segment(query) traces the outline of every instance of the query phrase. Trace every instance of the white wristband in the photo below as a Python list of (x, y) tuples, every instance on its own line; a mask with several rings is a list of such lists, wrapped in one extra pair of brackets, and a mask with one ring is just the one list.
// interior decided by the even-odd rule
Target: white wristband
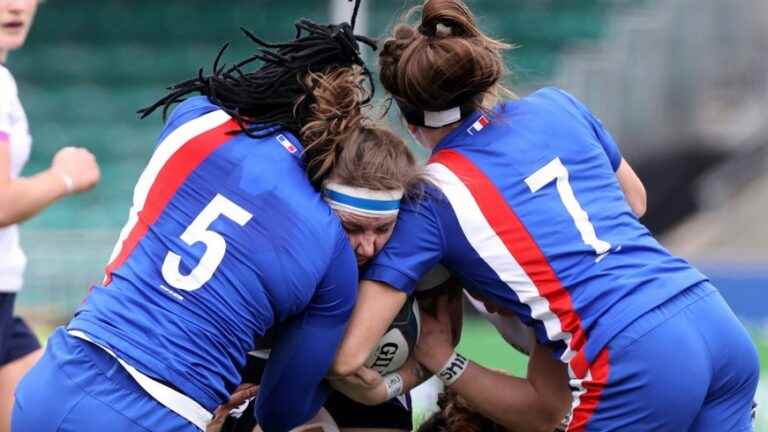
[(469, 361), (464, 356), (454, 351), (445, 364), (436, 375), (443, 383), (446, 387), (452, 384), (464, 373), (469, 363)]
[(55, 172), (59, 175), (63, 182), (65, 186), (67, 195), (72, 194), (74, 191), (74, 180), (68, 175), (64, 173), (60, 172)]
[(385, 387), (387, 394), (387, 400), (389, 400), (400, 395), (403, 391), (404, 387), (404, 381), (402, 377), (399, 373), (392, 373), (383, 377)]

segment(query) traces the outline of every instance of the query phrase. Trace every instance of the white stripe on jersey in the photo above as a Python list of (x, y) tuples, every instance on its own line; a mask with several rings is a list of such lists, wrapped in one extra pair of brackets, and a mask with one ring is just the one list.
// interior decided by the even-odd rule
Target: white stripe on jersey
[(161, 404), (196, 426), (201, 432), (206, 430), (208, 425), (213, 418), (213, 414), (208, 411), (194, 400), (182, 393), (157, 381), (142, 373), (119, 357), (112, 351), (106, 347), (92, 340), (88, 335), (81, 331), (77, 330), (66, 330), (70, 335), (84, 340), (95, 345), (103, 350), (116, 360), (137, 383), (154, 399)]
[(544, 325), (547, 336), (551, 341), (563, 340), (566, 344), (566, 348), (561, 357), (562, 362), (569, 362), (576, 354), (571, 348), (572, 333), (563, 330), (560, 320), (550, 308), (548, 300), (542, 296), (536, 286), (490, 225), (468, 188), (464, 184), (450, 169), (440, 163), (432, 163), (426, 166), (429, 176), (439, 187), (450, 203), (465, 237), (477, 253), (497, 275), (501, 281), (508, 285), (516, 294), (521, 302), (529, 306), (532, 312), (532, 318), (541, 321)]
[(127, 222), (121, 231), (119, 239), (115, 245), (109, 263), (113, 262), (120, 252), (123, 244), (138, 221), (138, 212), (143, 209), (149, 191), (160, 171), (166, 163), (182, 146), (195, 137), (219, 126), (229, 120), (230, 116), (223, 111), (215, 110), (180, 126), (168, 135), (156, 148), (148, 164), (139, 179), (134, 189), (133, 201)]
[(573, 414), (580, 405), (581, 403), (581, 398), (587, 391), (583, 384), (592, 380), (592, 375), (591, 370), (588, 369), (586, 374), (582, 379), (577, 378), (570, 365), (568, 364), (569, 384), (572, 389), (572, 401), (571, 408), (569, 412), (570, 416), (568, 419), (567, 425), (569, 426), (574, 417)]

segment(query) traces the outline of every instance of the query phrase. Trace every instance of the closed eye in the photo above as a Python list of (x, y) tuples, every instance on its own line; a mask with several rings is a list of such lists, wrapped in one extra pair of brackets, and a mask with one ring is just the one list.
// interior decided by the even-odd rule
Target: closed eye
[(344, 230), (349, 234), (359, 234), (363, 232), (363, 228), (361, 226), (352, 224), (346, 224), (346, 222), (343, 226)]
[(376, 232), (379, 234), (384, 234), (388, 232), (393, 228), (393, 224), (386, 224), (384, 225), (379, 226), (376, 228)]

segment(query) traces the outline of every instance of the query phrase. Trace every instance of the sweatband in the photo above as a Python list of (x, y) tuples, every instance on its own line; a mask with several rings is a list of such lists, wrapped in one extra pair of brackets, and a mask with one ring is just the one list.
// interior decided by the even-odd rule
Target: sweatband
[(446, 387), (452, 384), (464, 373), (469, 363), (469, 362), (465, 357), (455, 351), (454, 351), (445, 364), (436, 375), (443, 383)]
[(387, 394), (387, 400), (389, 400), (400, 395), (403, 391), (404, 387), (404, 381), (402, 377), (399, 373), (392, 373), (383, 377), (385, 387)]
[(401, 189), (386, 191), (375, 191), (370, 189), (354, 187), (332, 182), (324, 183), (323, 190), (323, 197), (328, 204), (334, 209), (345, 211), (365, 216), (379, 216), (396, 215), (399, 211), (400, 205), (400, 201), (405, 191)]

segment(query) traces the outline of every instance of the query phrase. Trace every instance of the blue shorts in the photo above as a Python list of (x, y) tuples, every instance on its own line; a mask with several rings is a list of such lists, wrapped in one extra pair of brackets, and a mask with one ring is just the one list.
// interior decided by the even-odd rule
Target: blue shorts
[(13, 316), (14, 305), (16, 293), (0, 293), (0, 367), (16, 360), (40, 348), (39, 342), (34, 334), (31, 330), (21, 318)]
[(752, 431), (751, 409), (759, 378), (758, 355), (749, 335), (715, 288), (707, 282), (692, 287), (652, 310), (630, 325), (613, 339), (590, 366), (587, 378), (570, 380), (574, 393), (574, 410), (568, 431), (653, 431), (657, 432), (706, 431), (729, 432)]
[(196, 431), (200, 430), (150, 397), (135, 381), (116, 360), (96, 345), (68, 335), (63, 327), (59, 327), (50, 338), (43, 357), (20, 382), (16, 392), (16, 399), (11, 420), (13, 432), (71, 432)]

